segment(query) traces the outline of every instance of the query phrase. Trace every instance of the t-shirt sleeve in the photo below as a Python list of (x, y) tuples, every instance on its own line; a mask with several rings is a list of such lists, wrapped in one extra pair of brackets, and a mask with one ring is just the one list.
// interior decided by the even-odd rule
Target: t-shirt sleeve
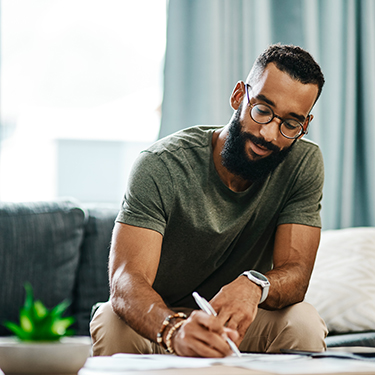
[(317, 227), (321, 227), (321, 219), (320, 214), (324, 180), (324, 167), (322, 154), (318, 146), (315, 144), (300, 162), (299, 171), (296, 175), (291, 191), (279, 217), (278, 221), (278, 225), (283, 224), (288, 224), (293, 223)]
[(145, 151), (140, 154), (133, 166), (129, 178), (127, 189), (122, 202), (122, 206), (116, 220), (122, 223), (149, 229), (154, 230), (164, 235), (169, 210), (173, 196), (172, 182), (170, 173), (158, 154)]

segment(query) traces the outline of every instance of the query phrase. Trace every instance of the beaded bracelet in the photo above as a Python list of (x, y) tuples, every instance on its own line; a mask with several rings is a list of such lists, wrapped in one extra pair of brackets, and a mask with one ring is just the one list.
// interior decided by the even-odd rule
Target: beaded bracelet
[(167, 334), (165, 342), (166, 342), (167, 351), (172, 354), (176, 353), (175, 352), (173, 347), (172, 346), (172, 337), (175, 332), (179, 329), (184, 322), (184, 320), (177, 322), (176, 324), (171, 327)]
[(163, 335), (166, 328), (170, 323), (170, 320), (176, 318), (180, 318), (187, 319), (187, 317), (184, 313), (180, 312), (173, 314), (166, 317), (166, 318), (163, 322), (160, 330), (157, 334), (157, 343), (163, 347), (165, 349), (167, 349), (167, 346), (164, 344), (163, 339)]

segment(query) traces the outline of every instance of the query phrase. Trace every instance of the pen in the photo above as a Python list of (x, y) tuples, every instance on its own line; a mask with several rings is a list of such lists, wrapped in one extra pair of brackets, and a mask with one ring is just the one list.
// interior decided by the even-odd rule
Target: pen
[[(217, 314), (215, 311), (206, 299), (200, 296), (197, 292), (193, 292), (193, 296), (196, 302), (201, 309), (205, 312), (210, 315), (217, 316)], [(234, 353), (239, 357), (241, 357), (241, 353), (233, 341), (232, 341), (228, 336), (226, 340), (229, 345)]]

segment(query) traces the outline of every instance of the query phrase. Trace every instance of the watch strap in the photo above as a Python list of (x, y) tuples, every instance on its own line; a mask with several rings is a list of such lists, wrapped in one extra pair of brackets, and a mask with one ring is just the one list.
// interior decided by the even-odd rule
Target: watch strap
[(267, 298), (270, 285), (270, 283), (266, 276), (257, 271), (253, 270), (249, 270), (251, 271), (245, 271), (242, 275), (246, 276), (249, 280), (260, 286), (262, 289), (262, 294), (259, 303), (260, 304), (265, 301), (266, 297)]

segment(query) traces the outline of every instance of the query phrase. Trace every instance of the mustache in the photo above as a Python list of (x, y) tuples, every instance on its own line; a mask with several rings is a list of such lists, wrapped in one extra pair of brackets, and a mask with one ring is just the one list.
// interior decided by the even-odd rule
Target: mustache
[(270, 142), (268, 142), (263, 138), (256, 137), (256, 136), (250, 133), (242, 131), (242, 137), (245, 139), (249, 140), (255, 144), (266, 148), (271, 151), (278, 152), (282, 151), (281, 150), (278, 146), (275, 145)]

